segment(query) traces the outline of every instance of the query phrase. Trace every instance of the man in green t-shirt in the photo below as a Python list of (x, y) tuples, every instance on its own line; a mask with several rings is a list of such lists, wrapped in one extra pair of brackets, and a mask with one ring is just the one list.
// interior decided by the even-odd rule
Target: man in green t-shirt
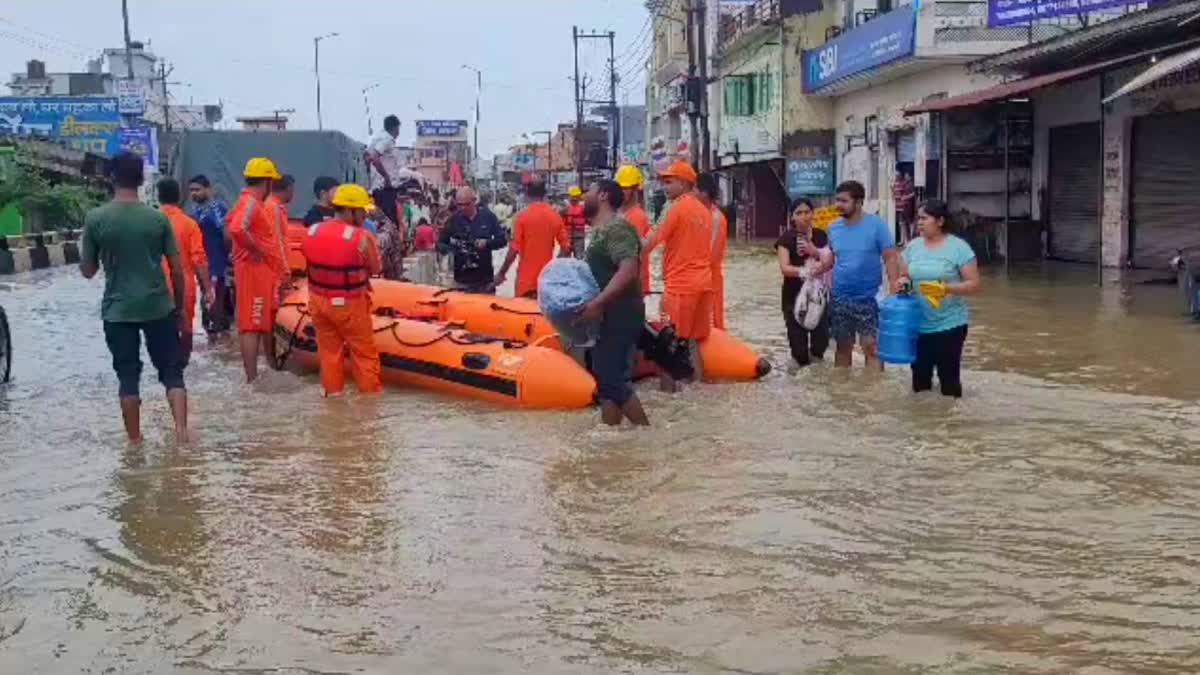
[(638, 425), (649, 425), (648, 418), (632, 386), (632, 369), (645, 319), (645, 309), (639, 280), (641, 244), (635, 228), (618, 213), (624, 201), (624, 191), (614, 180), (601, 180), (588, 192), (585, 210), (591, 225), (591, 240), (583, 256), (601, 290), (596, 297), (585, 305), (580, 312), (580, 320), (588, 323), (597, 322), (599, 327), (595, 345), (591, 351), (592, 372), (597, 381), (597, 396), (601, 403), (603, 422), (610, 425), (619, 425), (623, 417)]
[[(132, 443), (141, 441), (140, 416), (141, 336), (145, 335), (147, 351), (164, 387), (174, 420), (177, 441), (187, 441), (187, 397), (179, 351), (180, 314), (176, 308), (184, 305), (184, 284), (183, 269), (171, 225), (162, 213), (139, 202), (138, 191), (144, 180), (144, 166), (141, 156), (126, 152), (112, 159), (110, 171), (115, 190), (112, 201), (87, 213), (82, 241), (80, 270), (85, 278), (93, 278), (102, 265), (105, 273), (105, 285), (101, 311), (106, 341), (119, 382), (120, 405), (126, 433)], [(168, 260), (174, 297), (169, 292), (160, 264), (164, 257)]]

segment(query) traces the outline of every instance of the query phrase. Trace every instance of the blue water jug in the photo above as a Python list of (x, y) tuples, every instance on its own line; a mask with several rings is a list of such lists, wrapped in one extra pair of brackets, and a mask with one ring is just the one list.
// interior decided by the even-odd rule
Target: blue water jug
[(885, 363), (901, 365), (912, 364), (916, 359), (916, 349), (922, 315), (922, 307), (919, 299), (911, 293), (900, 293), (885, 298), (880, 304), (878, 345), (880, 358)]

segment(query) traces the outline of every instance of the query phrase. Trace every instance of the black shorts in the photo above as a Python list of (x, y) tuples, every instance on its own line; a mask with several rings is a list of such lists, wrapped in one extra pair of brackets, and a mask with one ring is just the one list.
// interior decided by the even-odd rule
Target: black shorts
[(642, 329), (640, 316), (635, 323), (628, 316), (613, 320), (607, 317), (601, 323), (596, 341), (590, 352), (592, 373), (597, 381), (597, 397), (602, 401), (607, 401), (622, 407), (633, 396), (632, 375), (634, 362)]
[(152, 321), (131, 323), (127, 322), (104, 322), (105, 339), (112, 357), (113, 367), (119, 382), (119, 395), (123, 398), (137, 398), (140, 394), (140, 379), (143, 365), (141, 359), (141, 336), (145, 334), (146, 348), (152, 362), (158, 373), (158, 379), (167, 390), (184, 388), (183, 367), (180, 357), (180, 346), (177, 315), (174, 311), (165, 318)]

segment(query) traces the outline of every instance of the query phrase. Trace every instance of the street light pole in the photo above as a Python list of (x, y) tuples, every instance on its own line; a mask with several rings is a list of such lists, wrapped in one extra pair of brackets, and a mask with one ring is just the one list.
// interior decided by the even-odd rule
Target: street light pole
[(317, 114), (318, 130), (323, 130), (323, 125), (321, 105), (321, 89), (319, 51), (320, 41), (329, 38), (337, 37), (338, 33), (334, 32), (325, 35), (314, 37), (314, 72), (316, 84), (316, 108)]
[(477, 85), (475, 107), (474, 146), (473, 157), (477, 160), (479, 156), (479, 134), (480, 112), (480, 104), (482, 84), (482, 73), (479, 69), (463, 64), (463, 69), (474, 71), (477, 76)]
[(381, 85), (378, 83), (374, 83), (362, 89), (364, 100), (364, 104), (368, 130), (368, 143), (372, 137), (373, 139), (373, 127), (370, 110), (370, 106), (368, 93)]

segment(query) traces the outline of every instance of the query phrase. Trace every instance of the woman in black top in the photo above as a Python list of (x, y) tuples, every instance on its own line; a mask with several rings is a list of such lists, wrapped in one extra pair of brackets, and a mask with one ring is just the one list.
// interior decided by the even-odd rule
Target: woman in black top
[(818, 326), (810, 332), (794, 318), (794, 305), (805, 280), (804, 269), (810, 258), (819, 258), (822, 262), (821, 274), (828, 270), (832, 260), (827, 234), (821, 230), (813, 228), (814, 205), (808, 198), (798, 198), (792, 204), (789, 229), (784, 232), (775, 244), (780, 270), (783, 277), (782, 290), (782, 306), (791, 354), (798, 365), (807, 366), (813, 358), (822, 359), (829, 343), (829, 317), (827, 308)]

